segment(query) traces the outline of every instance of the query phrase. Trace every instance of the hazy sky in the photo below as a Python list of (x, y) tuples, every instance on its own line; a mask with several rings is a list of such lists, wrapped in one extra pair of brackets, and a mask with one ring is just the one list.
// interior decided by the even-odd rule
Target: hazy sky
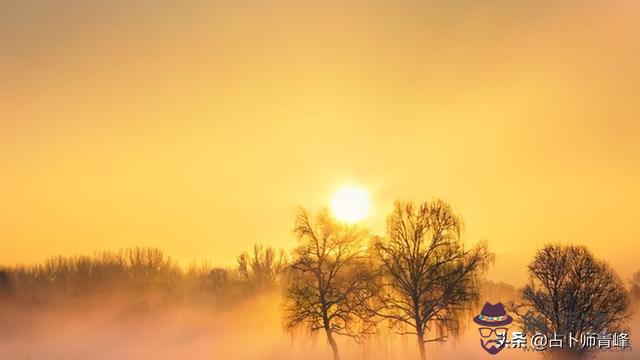
[(288, 248), (293, 245), (292, 222), (296, 205), (316, 209), (327, 204), (333, 192), (344, 184), (357, 183), (370, 189), (374, 208), (368, 222), (379, 233), (394, 199), (424, 200), (438, 195), (451, 203), (465, 216), (468, 240), (486, 239), (498, 258), (491, 277), (518, 283), (536, 249), (548, 241), (586, 244), (600, 257), (611, 262), (625, 279), (638, 269), (640, 232), (640, 4), (636, 1), (314, 1), (50, 1), (0, 0), (0, 263), (35, 262), (54, 254), (73, 254), (140, 245), (158, 247), (184, 264), (201, 259), (232, 265), (236, 255), (257, 242)]

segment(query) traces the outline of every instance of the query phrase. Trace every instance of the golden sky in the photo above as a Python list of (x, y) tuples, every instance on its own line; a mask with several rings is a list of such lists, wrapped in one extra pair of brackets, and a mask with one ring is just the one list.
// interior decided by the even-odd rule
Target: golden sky
[(344, 184), (358, 184), (370, 190), (373, 205), (368, 223), (379, 233), (394, 199), (424, 200), (438, 195), (451, 203), (465, 216), (468, 240), (486, 239), (498, 258), (490, 276), (497, 280), (520, 282), (536, 248), (550, 241), (585, 244), (616, 267), (624, 278), (639, 269), (640, 229), (640, 4), (636, 1), (332, 1), (108, 1), (0, 0), (0, 263), (35, 262), (54, 254), (73, 254), (140, 245), (159, 247), (182, 263), (204, 259), (231, 266), (236, 255), (256, 242), (291, 248), (293, 214), (297, 204), (313, 209), (327, 205), (333, 192)]

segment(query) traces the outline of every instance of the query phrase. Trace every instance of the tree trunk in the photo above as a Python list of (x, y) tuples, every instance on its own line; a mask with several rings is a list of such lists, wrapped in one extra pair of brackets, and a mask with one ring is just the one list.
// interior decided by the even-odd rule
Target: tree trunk
[(426, 356), (425, 345), (424, 336), (422, 333), (418, 332), (417, 339), (418, 337), (418, 344), (420, 352), (420, 359), (422, 360), (426, 360)]
[(333, 337), (331, 329), (325, 328), (326, 336), (327, 334), (327, 339), (331, 347), (333, 354), (333, 359), (336, 360), (340, 360), (340, 357), (337, 344), (334, 338)]

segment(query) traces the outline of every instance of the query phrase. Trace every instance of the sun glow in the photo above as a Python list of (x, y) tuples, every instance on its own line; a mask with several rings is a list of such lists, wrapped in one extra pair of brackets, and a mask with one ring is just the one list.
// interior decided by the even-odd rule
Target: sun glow
[(364, 219), (368, 214), (370, 205), (368, 193), (363, 188), (354, 186), (347, 186), (340, 189), (333, 197), (331, 203), (331, 208), (334, 215), (337, 219), (345, 222), (352, 223), (358, 222)]

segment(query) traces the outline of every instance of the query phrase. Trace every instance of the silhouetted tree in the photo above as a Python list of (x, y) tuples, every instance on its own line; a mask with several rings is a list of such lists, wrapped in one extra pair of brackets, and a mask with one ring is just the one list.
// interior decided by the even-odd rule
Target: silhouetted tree
[(214, 266), (210, 262), (192, 263), (183, 276), (183, 291), (184, 295), (188, 300), (198, 302), (206, 302), (225, 306), (231, 303), (236, 303), (240, 300), (246, 297), (246, 292), (238, 291), (240, 281), (236, 281), (231, 270)]
[[(455, 334), (459, 328), (458, 320), (462, 312), (469, 309), (478, 298), (478, 277), (486, 269), (492, 258), (483, 244), (466, 250), (461, 239), (462, 219), (454, 213), (450, 206), (441, 200), (433, 200), (416, 206), (412, 203), (397, 202), (387, 221), (387, 238), (377, 240), (375, 247), (376, 257), (381, 264), (382, 274), (377, 304), (374, 305), (374, 312), (380, 316), (389, 320), (398, 333), (416, 335), (420, 352), (421, 359), (426, 359), (425, 342), (444, 341), (449, 333)], [(432, 331), (434, 337), (427, 339)]]
[(165, 288), (169, 288), (173, 286), (178, 274), (180, 270), (170, 257), (166, 257), (159, 249), (151, 248), (134, 248), (126, 250), (125, 255), (129, 271), (132, 275), (137, 286), (159, 286)]
[(218, 296), (229, 290), (231, 281), (230, 278), (230, 274), (229, 270), (221, 268), (213, 268), (206, 274), (205, 281), (205, 285), (208, 286), (208, 289)]
[(251, 254), (245, 252), (240, 255), (237, 260), (238, 264), (238, 270), (243, 280), (248, 282), (252, 287), (260, 289), (271, 287), (275, 285), (280, 275), (287, 268), (287, 258), (284, 250), (277, 251), (271, 247), (266, 248), (261, 245), (255, 244)]
[(301, 209), (298, 213), (295, 223), (295, 233), (299, 244), (295, 250), (290, 272), (286, 300), (286, 325), (289, 330), (301, 325), (313, 331), (323, 330), (336, 360), (340, 358), (338, 347), (333, 335), (344, 335), (353, 337), (357, 340), (371, 329), (372, 324), (366, 311), (365, 303), (374, 293), (367, 258), (364, 250), (369, 236), (367, 231), (358, 226), (339, 223), (334, 220), (326, 209), (320, 212), (313, 220), (308, 213)]
[[(607, 264), (594, 258), (591, 252), (584, 246), (571, 246), (549, 245), (538, 251), (532, 263), (528, 266), (529, 276), (528, 284), (520, 290), (521, 303), (511, 303), (511, 310), (517, 314), (518, 321), (525, 331), (549, 334), (555, 333), (566, 336), (571, 333), (573, 337), (580, 339), (581, 335), (586, 332), (619, 331), (624, 324), (629, 305), (627, 292), (621, 280)], [(554, 357), (571, 358), (579, 358), (587, 355), (578, 347), (572, 350), (567, 348), (549, 354)]]

